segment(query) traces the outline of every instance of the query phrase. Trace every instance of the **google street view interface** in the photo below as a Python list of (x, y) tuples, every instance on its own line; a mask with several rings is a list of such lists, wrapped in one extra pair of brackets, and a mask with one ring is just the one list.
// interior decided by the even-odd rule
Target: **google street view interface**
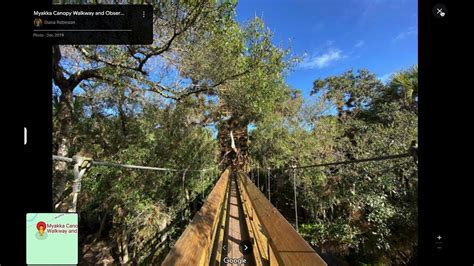
[[(32, 42), (50, 45), (52, 58), (51, 78), (52, 160), (52, 212), (25, 212), (26, 264), (242, 265), (416, 265), (418, 260), (418, 7), (417, 1), (289, 1), (183, 0), (155, 1), (59, 1), (49, 6), (35, 8), (31, 13)], [(29, 128), (25, 125), (25, 147), (30, 146)], [(434, 245), (443, 249), (443, 238), (441, 234)]]

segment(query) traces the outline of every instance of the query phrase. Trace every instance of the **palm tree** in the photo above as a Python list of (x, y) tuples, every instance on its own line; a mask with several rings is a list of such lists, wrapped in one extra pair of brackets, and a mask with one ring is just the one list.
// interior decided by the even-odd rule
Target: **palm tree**
[(408, 69), (396, 73), (392, 76), (390, 81), (387, 85), (387, 90), (385, 95), (395, 100), (398, 100), (402, 102), (405, 109), (412, 111), (417, 112), (418, 96), (418, 65), (414, 65)]

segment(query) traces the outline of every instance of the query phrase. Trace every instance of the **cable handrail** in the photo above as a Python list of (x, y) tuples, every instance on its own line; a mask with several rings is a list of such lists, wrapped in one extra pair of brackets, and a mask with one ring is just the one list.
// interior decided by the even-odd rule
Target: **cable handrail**
[(416, 158), (414, 154), (409, 152), (407, 153), (395, 154), (385, 155), (374, 157), (359, 159), (348, 160), (342, 161), (330, 162), (317, 164), (298, 166), (299, 165), (294, 165), (286, 167), (277, 167), (275, 168), (271, 167), (267, 167), (268, 170), (279, 170), (302, 169), (309, 168), (324, 167), (329, 166), (344, 165), (351, 164), (368, 162), (375, 161), (379, 161), (395, 159), (403, 158), (408, 157), (412, 157)]
[(283, 168), (283, 169), (279, 168), (280, 170), (297, 169), (313, 168), (318, 167), (332, 166), (339, 165), (343, 165), (350, 164), (367, 162), (388, 160), (409, 157), (413, 156), (412, 154), (408, 153), (401, 153), (403, 154), (398, 154), (386, 155), (375, 157), (360, 159), (349, 160), (333, 162), (323, 163), (311, 165), (298, 166), (292, 167)]
[[(202, 172), (209, 171), (217, 168), (215, 167), (203, 169), (179, 169), (169, 168), (157, 167), (143, 166), (127, 164), (122, 164), (110, 162), (103, 161), (87, 160), (93, 165), (112, 167), (119, 167), (131, 169), (148, 170), (157, 171), (180, 172)], [(72, 158), (63, 156), (53, 155), (53, 160), (62, 161), (71, 163), (76, 161), (75, 160), (73, 156)]]

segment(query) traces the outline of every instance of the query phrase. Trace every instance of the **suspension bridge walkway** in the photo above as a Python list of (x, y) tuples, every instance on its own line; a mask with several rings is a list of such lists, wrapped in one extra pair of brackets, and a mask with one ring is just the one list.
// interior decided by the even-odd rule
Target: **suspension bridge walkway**
[(327, 265), (316, 252), (295, 230), (276, 208), (266, 198), (245, 173), (237, 172), (227, 169), (222, 174), (202, 207), (195, 215), (191, 222), (171, 249), (162, 265)]
[[(200, 210), (196, 213), (191, 221), (165, 258), (162, 265), (297, 265), (328, 265), (317, 253), (298, 233), (282, 214), (278, 211), (244, 172), (227, 168), (221, 174)], [(72, 212), (76, 211), (78, 193), (80, 192), (82, 177), (89, 168), (94, 165), (158, 171), (191, 172), (195, 171), (204, 172), (217, 168), (201, 169), (177, 169), (130, 165), (99, 161), (77, 156), (71, 158), (59, 156), (53, 156), (53, 160), (74, 163), (73, 198), (72, 204), (68, 211)], [(290, 169), (298, 169), (380, 161), (412, 157), (417, 165), (417, 151), (415, 147), (406, 153), (351, 160), (300, 166), (293, 165)], [(296, 176), (293, 176), (294, 188), (296, 196)], [(268, 196), (270, 197), (270, 183), (268, 183)], [(267, 176), (270, 181), (270, 168)], [(295, 195), (295, 211), (297, 210)]]

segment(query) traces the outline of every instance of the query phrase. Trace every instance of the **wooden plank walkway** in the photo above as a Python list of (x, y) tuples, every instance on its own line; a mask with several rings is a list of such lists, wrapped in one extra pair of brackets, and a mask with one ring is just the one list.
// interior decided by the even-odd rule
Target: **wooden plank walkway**
[[(226, 227), (224, 237), (224, 242), (225, 248), (223, 252), (223, 257), (238, 259), (243, 258), (247, 260), (247, 264), (239, 264), (237, 263), (232, 265), (254, 265), (253, 260), (253, 254), (245, 255), (240, 251), (240, 243), (245, 240), (250, 240), (247, 227), (245, 222), (245, 218), (239, 193), (237, 186), (236, 175), (231, 173), (230, 187), (228, 205), (228, 211), (226, 223)], [(227, 265), (222, 259), (221, 265)]]
[(283, 216), (268, 200), (247, 176), (243, 173), (239, 173), (239, 183), (241, 186), (241, 192), (246, 211), (250, 215), (249, 223), (260, 230), (254, 230), (257, 248), (260, 247), (269, 246), (269, 249), (262, 248), (260, 253), (265, 263), (272, 265), (308, 265), (323, 266), (327, 265), (315, 251), (296, 231)]
[(229, 177), (229, 170), (223, 171), (223, 173), (200, 210), (196, 214), (181, 236), (170, 251), (161, 265), (208, 265), (210, 258), (210, 252), (214, 243), (214, 234), (220, 222), (220, 214), (225, 203), (225, 199)]
[[(256, 265), (260, 266), (273, 265), (308, 265), (323, 266), (327, 265), (308, 243), (302, 238), (281, 214), (266, 198), (245, 173), (230, 173), (229, 169), (224, 171), (202, 207), (195, 216), (169, 253), (162, 265)], [(243, 240), (248, 240), (253, 243), (253, 252), (243, 255), (239, 246)], [(234, 260), (245, 259), (247, 264), (225, 263), (225, 258)]]

